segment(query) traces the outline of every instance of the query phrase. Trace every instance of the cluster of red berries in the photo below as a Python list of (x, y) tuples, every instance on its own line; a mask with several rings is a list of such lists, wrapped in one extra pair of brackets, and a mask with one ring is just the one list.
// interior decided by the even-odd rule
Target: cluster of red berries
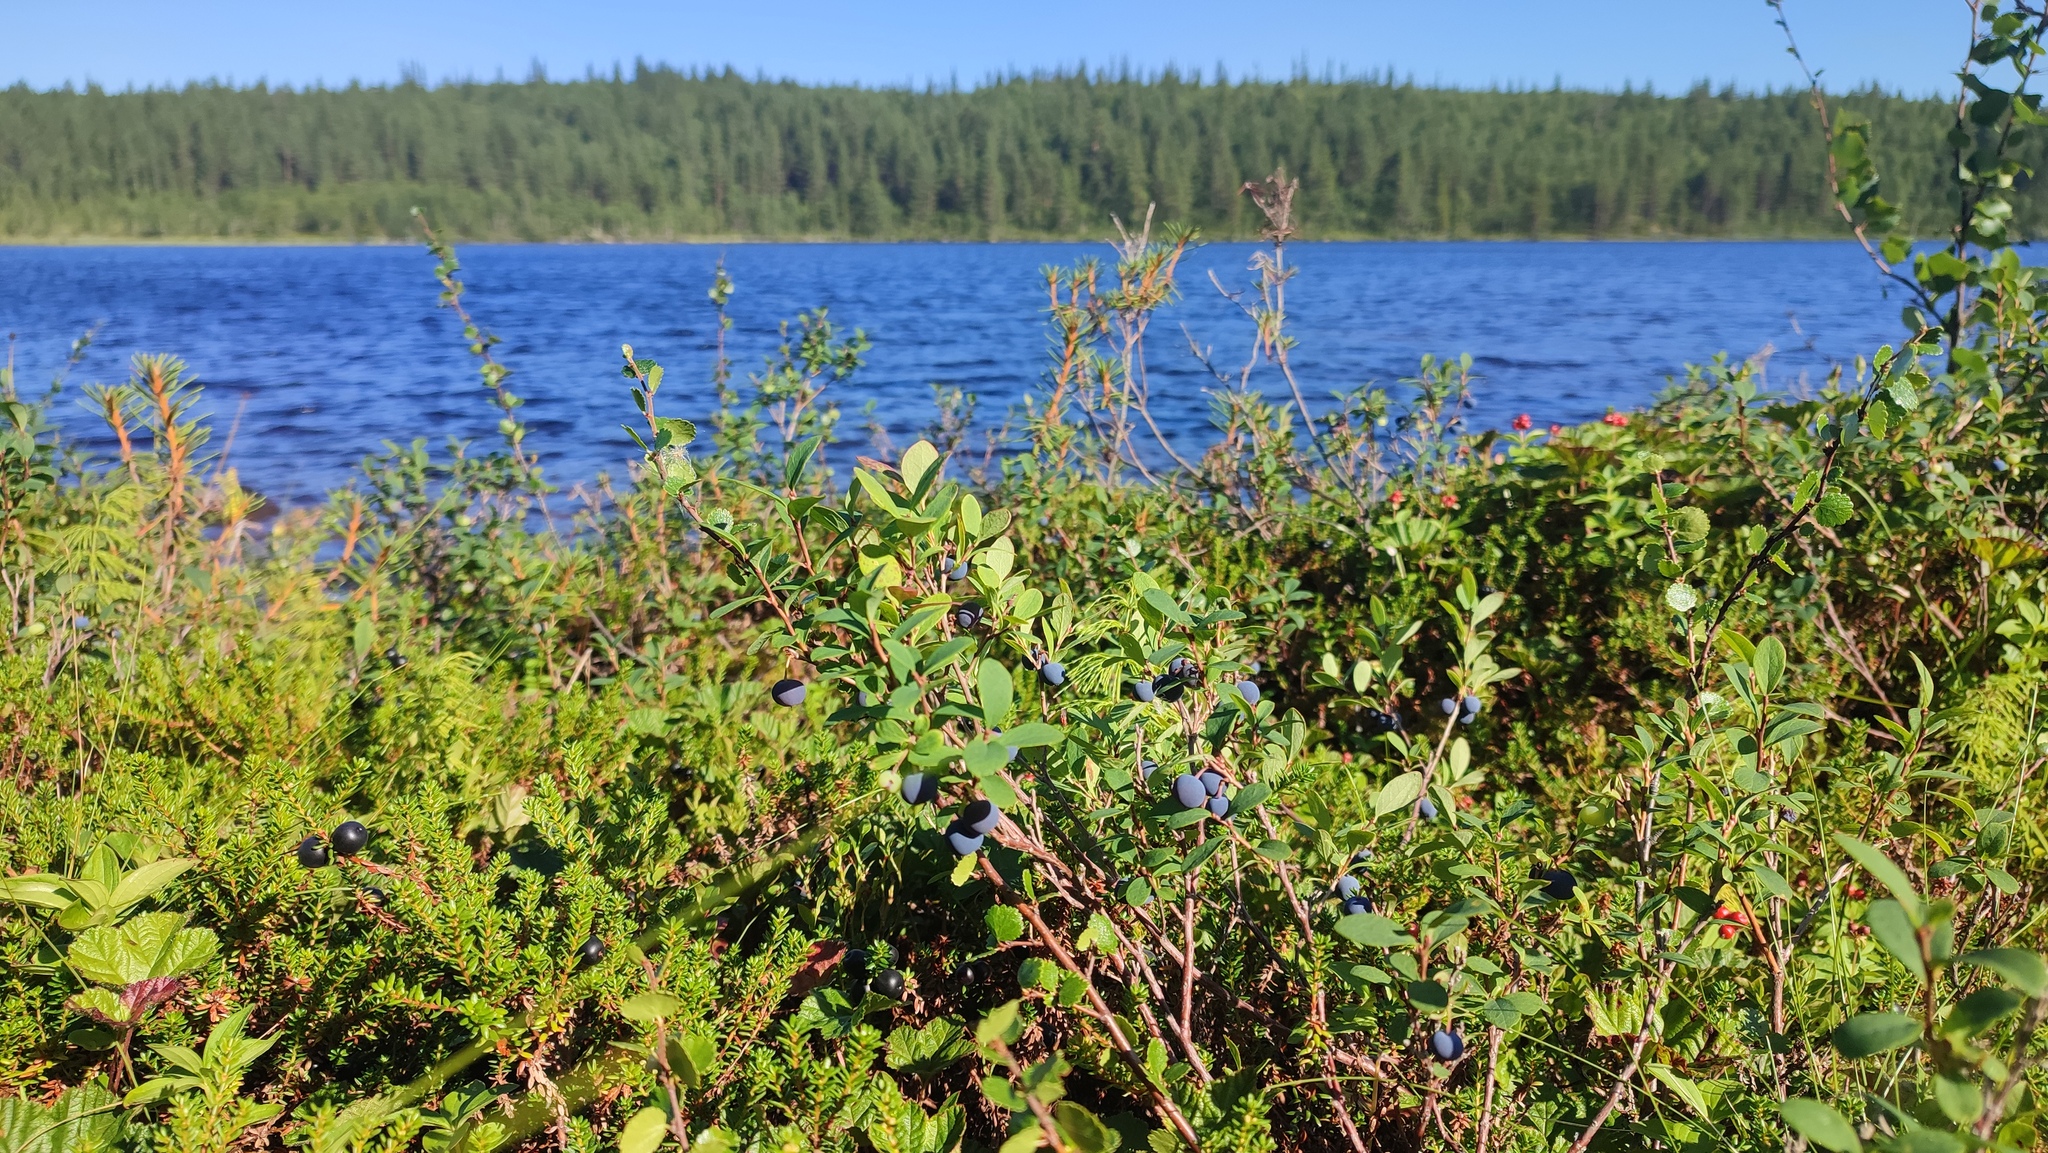
[(1713, 914), (1713, 920), (1720, 922), (1719, 932), (1722, 939), (1732, 939), (1739, 933), (1739, 927), (1748, 927), (1751, 923), (1749, 917), (1744, 911), (1721, 904), (1716, 907)]
[(1627, 416), (1621, 413), (1611, 411), (1601, 418), (1603, 423), (1614, 427), (1625, 427), (1628, 423)]

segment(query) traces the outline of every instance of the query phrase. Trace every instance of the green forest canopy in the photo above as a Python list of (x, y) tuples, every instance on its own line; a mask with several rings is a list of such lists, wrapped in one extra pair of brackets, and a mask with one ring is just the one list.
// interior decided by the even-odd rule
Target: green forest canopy
[[(972, 90), (814, 87), (647, 66), (609, 78), (300, 90), (204, 85), (136, 92), (0, 90), (0, 238), (378, 238), (410, 236), (409, 208), (419, 204), (453, 236), (471, 239), (676, 239), (705, 237), (1060, 238), (1101, 235), (1112, 213), (1131, 220), (1154, 202), (1161, 218), (1197, 224), (1214, 237), (1251, 235), (1257, 214), (1237, 190), (1282, 163), (1303, 182), (1301, 206), (1309, 237), (1606, 236), (1828, 236), (1843, 229), (1829, 202), (1820, 127), (1804, 91), (1763, 94), (1449, 90), (1372, 80), (1199, 82), (1176, 75), (1049, 74), (1001, 79)], [(1885, 171), (1887, 190), (1924, 229), (1945, 210), (1941, 137), (1954, 120), (1944, 102), (1860, 91), (1837, 101), (1872, 122), (1879, 156), (1910, 158)]]

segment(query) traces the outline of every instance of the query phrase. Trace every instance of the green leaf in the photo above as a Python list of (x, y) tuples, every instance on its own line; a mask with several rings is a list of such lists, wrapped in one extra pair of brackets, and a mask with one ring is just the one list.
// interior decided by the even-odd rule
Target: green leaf
[(621, 1005), (620, 1012), (626, 1018), (643, 1024), (674, 1016), (682, 1007), (682, 999), (666, 993), (648, 992), (631, 997)]
[(1960, 1038), (1975, 1037), (2006, 1017), (2019, 1010), (2025, 1000), (2018, 994), (2005, 988), (1988, 987), (1969, 994), (1956, 1003), (1939, 1028), (1945, 1036)]
[(1261, 857), (1278, 862), (1284, 862), (1292, 858), (1292, 848), (1287, 842), (1274, 839), (1267, 839), (1262, 841), (1256, 846), (1255, 851)]
[(998, 904), (990, 907), (985, 914), (985, 921), (992, 935), (998, 942), (1005, 943), (1021, 938), (1025, 931), (1025, 921), (1017, 909), (1011, 906)]
[(1911, 1044), (1921, 1037), (1920, 1024), (1908, 1015), (1892, 1012), (1867, 1012), (1851, 1018), (1836, 1029), (1831, 1041), (1843, 1056), (1853, 1060), (1866, 1058)]
[(700, 1085), (716, 1064), (717, 1045), (710, 1039), (699, 1034), (690, 1033), (682, 1036), (676, 1046), (682, 1059), (680, 1068), (676, 1070), (687, 1084), (693, 1088)]
[(1041, 722), (1030, 722), (1002, 732), (1002, 744), (1020, 748), (1043, 747), (1055, 747), (1066, 741), (1066, 734), (1056, 726)]
[(1376, 816), (1383, 816), (1411, 807), (1422, 792), (1422, 776), (1420, 772), (1411, 771), (1402, 774), (1387, 782), (1374, 797), (1373, 805)]
[(1272, 787), (1263, 781), (1251, 783), (1237, 792), (1231, 799), (1231, 809), (1233, 813), (1248, 812), (1265, 802), (1272, 794)]
[(998, 1038), (1007, 1044), (1013, 1042), (1021, 1035), (1023, 1026), (1019, 1018), (1019, 1000), (1012, 1000), (992, 1011), (977, 1025), (976, 1036), (979, 1043), (987, 1045)]
[(1144, 589), (1142, 596), (1143, 601), (1168, 620), (1185, 627), (1191, 626), (1193, 622), (1186, 612), (1175, 602), (1173, 598), (1157, 587)]
[(106, 901), (106, 906), (118, 911), (138, 903), (164, 888), (198, 862), (188, 858), (169, 858), (142, 866), (122, 878)]
[(992, 727), (999, 727), (1007, 717), (1013, 705), (1013, 683), (1011, 673), (1001, 662), (985, 658), (977, 668), (977, 688), (982, 706), (984, 722)]
[(940, 458), (935, 447), (927, 441), (921, 439), (904, 451), (899, 466), (899, 471), (903, 478), (906, 488), (914, 493)]
[(1927, 972), (1915, 928), (1903, 907), (1895, 900), (1881, 899), (1871, 903), (1865, 914), (1864, 921), (1880, 944), (1903, 964), (1921, 981), (1927, 980)]
[(1753, 659), (1749, 662), (1753, 670), (1758, 691), (1767, 694), (1771, 693), (1781, 681), (1787, 664), (1787, 656), (1783, 645), (1774, 637), (1767, 637), (1757, 644)]
[(1921, 903), (1917, 891), (1908, 877), (1891, 859), (1875, 847), (1853, 836), (1838, 832), (1833, 834), (1834, 839), (1861, 865), (1892, 892), (1913, 922), (1917, 925), (1921, 918)]
[(1425, 1013), (1439, 1013), (1449, 1008), (1449, 994), (1443, 985), (1433, 980), (1410, 981), (1406, 988), (1407, 997), (1411, 1004)]
[(669, 1134), (667, 1114), (659, 1108), (650, 1106), (637, 1111), (620, 1132), (618, 1146), (620, 1153), (651, 1153), (660, 1146)]
[(1813, 1145), (1838, 1153), (1860, 1153), (1862, 1146), (1853, 1126), (1835, 1109), (1819, 1101), (1807, 1098), (1789, 1098), (1781, 1104), (1781, 1114), (1786, 1125)]
[(1833, 527), (1849, 520), (1854, 513), (1854, 506), (1847, 494), (1837, 491), (1830, 491), (1819, 500), (1813, 510), (1813, 517), (1818, 524), (1824, 527)]
[(1080, 1153), (1109, 1153), (1117, 1147), (1118, 1138), (1096, 1115), (1078, 1104), (1062, 1100), (1054, 1106), (1053, 1113), (1056, 1126), (1067, 1148)]
[(1689, 614), (1699, 605), (1698, 593), (1687, 583), (1681, 581), (1672, 583), (1666, 590), (1664, 599), (1669, 607), (1674, 611), (1681, 614)]
[(1711, 1108), (1703, 1092), (1697, 1083), (1671, 1069), (1668, 1065), (1652, 1063), (1645, 1066), (1646, 1070), (1678, 1096), (1693, 1113), (1703, 1120), (1711, 1120)]
[(2048, 965), (2038, 953), (2020, 948), (1989, 948), (1966, 953), (1957, 959), (1957, 964), (1988, 969), (1996, 973), (2031, 997), (2039, 997), (2048, 992)]
[(1380, 914), (1364, 913), (1344, 916), (1337, 922), (1336, 933), (1360, 946), (1388, 948), (1402, 947), (1414, 944), (1414, 939), (1402, 930), (1399, 924)]
[(217, 950), (218, 943), (213, 933), (203, 929), (183, 929), (186, 917), (180, 913), (143, 914), (119, 925), (101, 926), (86, 930), (74, 939), (67, 952), (67, 961), (81, 977), (104, 984), (122, 986), (153, 977), (176, 976), (207, 963)]

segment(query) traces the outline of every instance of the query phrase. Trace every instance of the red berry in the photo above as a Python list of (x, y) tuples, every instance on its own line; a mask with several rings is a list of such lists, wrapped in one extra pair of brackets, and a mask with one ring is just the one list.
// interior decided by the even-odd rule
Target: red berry
[(1731, 939), (1735, 937), (1738, 931), (1736, 927), (1732, 925), (1725, 924), (1719, 927), (1719, 933), (1723, 939)]

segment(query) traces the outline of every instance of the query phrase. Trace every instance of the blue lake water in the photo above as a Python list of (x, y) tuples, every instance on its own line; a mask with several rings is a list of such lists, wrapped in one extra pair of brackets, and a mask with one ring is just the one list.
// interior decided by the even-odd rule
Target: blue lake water
[[(818, 305), (874, 342), (864, 369), (834, 392), (847, 413), (845, 436), (860, 441), (863, 405), (900, 447), (930, 421), (933, 382), (977, 393), (982, 424), (996, 426), (1040, 380), (1048, 362), (1041, 267), (1109, 253), (1103, 245), (797, 244), (614, 246), (466, 246), (461, 252), (472, 312), (505, 341), (499, 349), (551, 477), (567, 485), (622, 466), (635, 455), (619, 424), (632, 416), (617, 352), (623, 341), (667, 366), (666, 411), (696, 417), (709, 406), (715, 318), (705, 290), (722, 256), (735, 283), (731, 353), (740, 372), (755, 370), (777, 344), (777, 321)], [(1471, 353), (1478, 376), (1475, 424), (1502, 426), (1525, 411), (1539, 424), (1580, 421), (1647, 402), (1675, 375), (1723, 350), (1739, 359), (1771, 346), (1770, 384), (1793, 390), (1899, 336), (1898, 307), (1857, 247), (1845, 242), (1501, 243), (1297, 243), (1288, 301), (1299, 376), (1313, 403), (1342, 388), (1412, 376), (1421, 355)], [(451, 313), (437, 307), (431, 260), (415, 247), (0, 248), (0, 331), (17, 334), (15, 356), (24, 393), (36, 393), (82, 330), (104, 326), (55, 407), (67, 434), (103, 452), (112, 441), (78, 402), (80, 384), (123, 378), (130, 353), (155, 350), (182, 356), (207, 388), (204, 404), (245, 483), (286, 501), (305, 501), (348, 482), (360, 459), (387, 441), (456, 436), (495, 444), (495, 420)], [(1218, 244), (1196, 250), (1183, 265), (1184, 298), (1154, 323), (1150, 357), (1155, 416), (1191, 453), (1207, 442), (1212, 378), (1189, 354), (1183, 328), (1225, 364), (1241, 364), (1250, 347), (1250, 322), (1208, 279), (1246, 288), (1252, 245)], [(1283, 396), (1278, 374), (1262, 370), (1252, 383)]]

